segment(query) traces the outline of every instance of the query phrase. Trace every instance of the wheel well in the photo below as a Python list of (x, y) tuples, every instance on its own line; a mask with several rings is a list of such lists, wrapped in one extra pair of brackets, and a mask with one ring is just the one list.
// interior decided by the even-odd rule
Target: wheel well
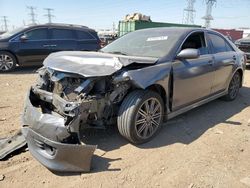
[(15, 57), (16, 63), (17, 64), (19, 65), (19, 62), (17, 57), (12, 51), (6, 50), (0, 50), (0, 52), (6, 52), (10, 53)]
[(152, 85), (148, 87), (147, 88), (147, 89), (155, 92), (159, 94), (161, 97), (165, 105), (167, 101), (166, 93), (164, 89), (161, 85), (155, 84), (153, 85)]

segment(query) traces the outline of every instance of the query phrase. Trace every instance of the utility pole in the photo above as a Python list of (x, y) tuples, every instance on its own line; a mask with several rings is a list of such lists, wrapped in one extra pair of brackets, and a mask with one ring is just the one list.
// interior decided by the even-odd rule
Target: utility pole
[(36, 24), (36, 20), (35, 17), (36, 15), (34, 10), (37, 9), (35, 7), (31, 6), (27, 6), (27, 9), (31, 10), (30, 11), (30, 13), (28, 15), (32, 18), (30, 19), (32, 24)]
[(48, 13), (43, 16), (46, 16), (48, 19), (48, 23), (52, 23), (52, 17), (56, 17), (50, 13), (55, 10), (51, 8), (44, 8), (47, 12)]
[(194, 6), (195, 0), (187, 0), (187, 9), (186, 7), (183, 11), (183, 23), (186, 24), (194, 24), (194, 17), (195, 11)]
[(203, 25), (207, 28), (210, 28), (211, 24), (211, 20), (213, 20), (212, 13), (212, 9), (216, 2), (216, 0), (208, 0), (204, 1), (206, 2), (206, 15), (203, 17), (201, 18), (205, 20), (205, 24)]
[(2, 20), (4, 24), (4, 31), (8, 31), (8, 26), (7, 22), (8, 24), (7, 16), (2, 16)]
[(112, 30), (113, 34), (116, 32), (116, 26), (114, 21), (113, 24)]

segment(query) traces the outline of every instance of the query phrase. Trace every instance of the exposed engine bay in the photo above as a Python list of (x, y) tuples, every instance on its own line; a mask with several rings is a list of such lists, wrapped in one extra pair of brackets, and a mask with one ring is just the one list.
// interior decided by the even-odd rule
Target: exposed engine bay
[[(126, 81), (118, 83), (113, 82), (112, 76), (106, 77), (87, 78), (74, 74), (64, 73), (45, 68), (39, 70), (39, 76), (37, 84), (31, 88), (31, 93), (30, 97), (31, 101), (34, 106), (40, 106), (43, 113), (54, 114), (52, 113), (57, 113), (65, 118), (65, 125), (68, 131), (79, 135), (80, 129), (91, 128), (102, 128), (115, 122), (115, 117), (118, 110), (118, 105), (122, 100), (130, 88), (130, 84)], [(67, 138), (61, 138), (62, 140), (57, 141), (62, 141)]]

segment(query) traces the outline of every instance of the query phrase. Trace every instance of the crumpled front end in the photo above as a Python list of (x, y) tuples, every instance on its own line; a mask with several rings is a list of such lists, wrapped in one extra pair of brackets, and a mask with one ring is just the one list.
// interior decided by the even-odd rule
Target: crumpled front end
[(111, 77), (92, 77), (88, 78), (80, 75), (60, 72), (44, 67), (39, 71), (39, 77), (36, 85), (31, 87), (26, 98), (24, 110), (22, 117), (22, 131), (27, 141), (30, 152), (36, 159), (49, 169), (56, 171), (81, 172), (90, 170), (92, 155), (97, 146), (93, 145), (87, 145), (82, 142), (85, 130), (91, 128), (102, 128), (109, 124), (113, 125), (119, 104), (122, 100), (130, 86), (126, 81), (115, 83)]

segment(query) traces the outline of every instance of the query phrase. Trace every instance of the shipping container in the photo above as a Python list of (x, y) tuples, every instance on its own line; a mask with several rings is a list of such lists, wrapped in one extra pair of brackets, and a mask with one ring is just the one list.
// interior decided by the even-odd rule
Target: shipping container
[(212, 29), (224, 35), (225, 36), (226, 36), (232, 39), (233, 42), (237, 40), (242, 38), (243, 36), (243, 32), (242, 30), (228, 29)]
[(149, 28), (162, 27), (202, 27), (199, 25), (190, 25), (184, 24), (168, 23), (158, 22), (154, 22), (144, 21), (137, 20), (133, 21), (119, 21), (118, 30), (118, 35), (119, 37), (125, 35), (126, 33), (141, 29)]

